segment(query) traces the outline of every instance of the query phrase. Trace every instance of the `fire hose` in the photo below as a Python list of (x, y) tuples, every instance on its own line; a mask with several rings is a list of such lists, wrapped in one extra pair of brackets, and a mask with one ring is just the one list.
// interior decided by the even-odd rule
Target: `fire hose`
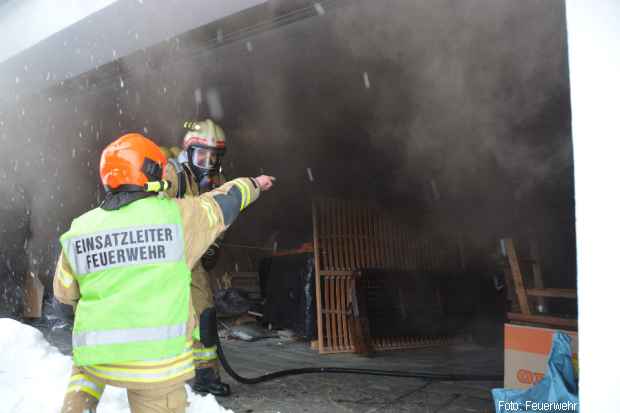
[(503, 376), (498, 374), (436, 373), (425, 371), (400, 371), (369, 369), (348, 368), (336, 367), (312, 367), (288, 369), (273, 372), (254, 377), (244, 377), (235, 372), (226, 359), (222, 346), (218, 336), (217, 341), (217, 353), (221, 364), (225, 371), (236, 381), (242, 384), (252, 385), (276, 379), (287, 376), (306, 374), (325, 374), (329, 373), (334, 374), (353, 374), (394, 377), (411, 378), (415, 378), (434, 381), (499, 381), (503, 380)]

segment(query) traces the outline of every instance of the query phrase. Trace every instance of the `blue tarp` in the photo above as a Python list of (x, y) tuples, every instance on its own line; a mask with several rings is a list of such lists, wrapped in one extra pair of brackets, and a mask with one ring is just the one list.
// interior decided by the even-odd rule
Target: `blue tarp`
[(543, 379), (536, 385), (528, 389), (492, 389), (496, 413), (543, 412), (579, 412), (578, 391), (578, 385), (574, 371), (571, 357), (572, 353), (570, 344), (571, 338), (566, 334), (558, 331), (554, 334), (551, 352), (548, 361), (548, 370)]

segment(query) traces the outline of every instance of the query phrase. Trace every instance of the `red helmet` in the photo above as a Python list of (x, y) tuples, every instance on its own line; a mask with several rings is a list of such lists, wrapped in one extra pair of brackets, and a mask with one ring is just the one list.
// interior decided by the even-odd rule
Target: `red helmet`
[(127, 184), (128, 189), (138, 187), (143, 188), (147, 182), (158, 181), (162, 179), (167, 162), (165, 155), (154, 142), (138, 133), (131, 133), (122, 136), (110, 144), (103, 150), (100, 162), (100, 178), (106, 190), (116, 190)]

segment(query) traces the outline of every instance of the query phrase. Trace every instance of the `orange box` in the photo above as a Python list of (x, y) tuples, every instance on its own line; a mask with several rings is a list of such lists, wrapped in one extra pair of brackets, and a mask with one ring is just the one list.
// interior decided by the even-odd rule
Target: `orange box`
[(543, 378), (547, 368), (547, 360), (551, 349), (553, 336), (556, 331), (561, 331), (571, 336), (571, 346), (573, 354), (573, 364), (577, 374), (577, 363), (578, 343), (577, 332), (511, 324), (505, 324), (504, 335), (504, 388), (528, 388), (537, 383)]

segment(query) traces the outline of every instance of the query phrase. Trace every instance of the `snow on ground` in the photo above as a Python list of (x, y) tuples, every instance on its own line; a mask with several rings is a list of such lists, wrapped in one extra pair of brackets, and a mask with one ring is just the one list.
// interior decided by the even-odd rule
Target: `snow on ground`
[[(45, 340), (42, 333), (34, 328), (9, 318), (0, 318), (0, 413), (56, 413), (60, 411), (70, 375), (72, 363), (71, 358), (62, 354)], [(97, 413), (129, 413), (128, 401), (124, 389), (107, 386), (98, 408)], [(190, 404), (186, 413), (233, 413), (220, 406), (212, 395), (204, 397), (195, 394), (187, 387)]]

